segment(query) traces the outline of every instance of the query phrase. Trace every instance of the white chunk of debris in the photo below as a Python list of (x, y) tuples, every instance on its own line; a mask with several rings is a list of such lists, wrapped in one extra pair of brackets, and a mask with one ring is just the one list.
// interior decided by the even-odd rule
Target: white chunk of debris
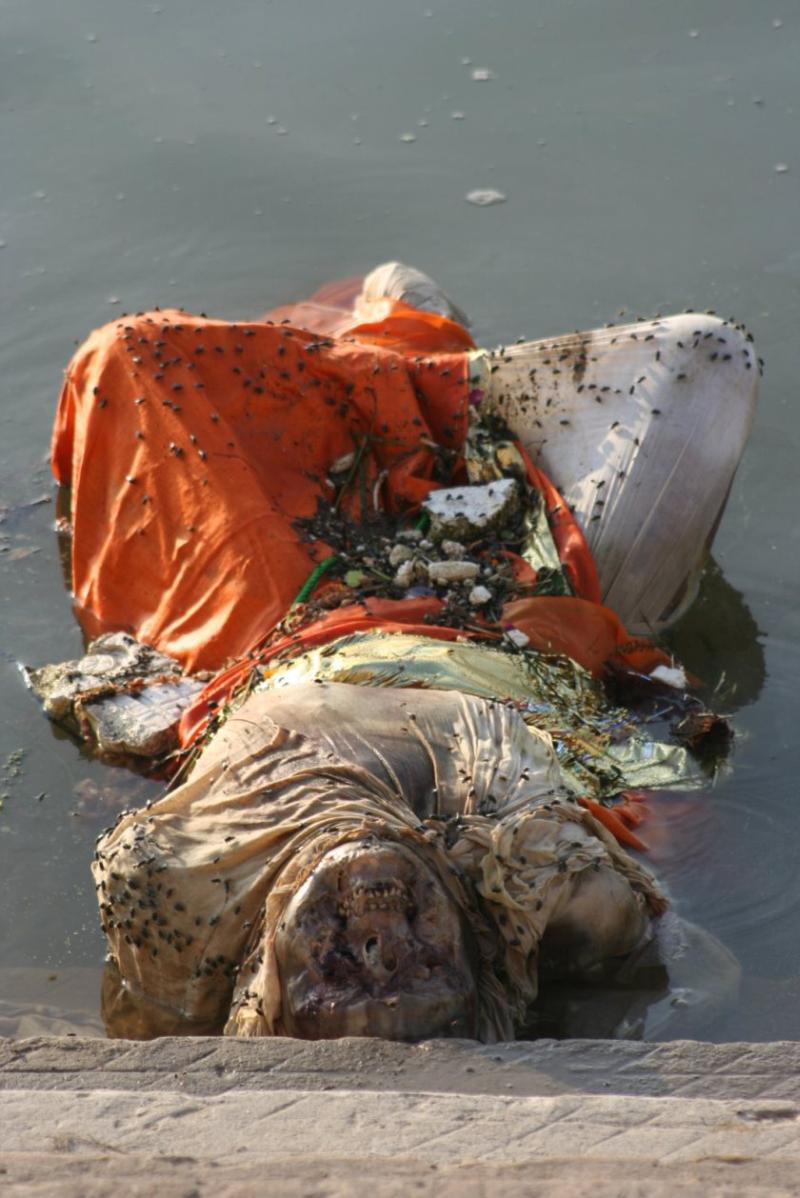
[(680, 667), (671, 668), (663, 665), (659, 665), (651, 671), (650, 677), (677, 689), (684, 690), (688, 689), (688, 680), (684, 670)]
[(351, 469), (355, 461), (355, 453), (352, 451), (342, 455), (334, 460), (329, 467), (329, 474), (334, 475), (343, 473)]
[(505, 635), (508, 640), (518, 648), (525, 648), (529, 643), (529, 638), (525, 633), (516, 628), (506, 629)]
[(183, 711), (205, 684), (200, 680), (184, 676), (177, 661), (136, 640), (128, 634), (120, 632), (101, 636), (89, 646), (87, 654), (81, 659), (25, 670), (26, 679), (49, 717), (105, 753), (152, 757), (171, 750), (177, 743), (177, 725)]
[(439, 540), (468, 541), (484, 535), (493, 528), (499, 526), (513, 515), (519, 501), (519, 489), (515, 479), (500, 479), (487, 484), (442, 488), (431, 493), (422, 505), (431, 518), (430, 535)]
[(471, 605), (476, 607), (483, 606), (491, 600), (492, 596), (492, 592), (484, 586), (478, 585), (471, 589), (469, 596), (469, 601)]
[(492, 188), (479, 188), (472, 190), (466, 194), (465, 199), (473, 205), (481, 207), (486, 207), (504, 203), (507, 199), (507, 195), (499, 190)]
[(420, 542), (423, 538), (424, 535), (421, 529), (413, 528), (403, 530), (399, 530), (396, 535), (400, 539), (413, 542)]
[(413, 583), (415, 575), (415, 564), (411, 558), (402, 562), (399, 566), (394, 577), (394, 583), (398, 586), (404, 588), (410, 587)]
[(446, 557), (452, 559), (463, 559), (466, 551), (464, 545), (460, 542), (445, 539), (441, 543), (440, 548)]
[(97, 701), (83, 704), (82, 713), (100, 753), (115, 756), (133, 755), (137, 757), (156, 758), (175, 748), (177, 726), (184, 711), (202, 688), (202, 684), (191, 677), (144, 687), (133, 694), (112, 695)]
[(442, 561), (428, 563), (428, 578), (435, 585), (446, 585), (451, 583), (469, 580), (475, 578), (480, 570), (477, 563), (466, 561)]
[(411, 560), (413, 556), (413, 552), (407, 545), (399, 544), (395, 544), (390, 551), (388, 559), (391, 566), (396, 567)]

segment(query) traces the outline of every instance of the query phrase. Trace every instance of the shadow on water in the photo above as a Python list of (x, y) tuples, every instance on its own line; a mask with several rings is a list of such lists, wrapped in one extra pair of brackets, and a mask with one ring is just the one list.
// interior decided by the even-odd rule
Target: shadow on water
[(702, 681), (704, 696), (714, 709), (723, 713), (730, 713), (756, 702), (767, 678), (763, 640), (764, 634), (757, 624), (744, 596), (726, 578), (717, 563), (712, 558), (703, 573), (699, 594), (693, 605), (676, 626), (665, 635), (664, 644), (689, 671)]

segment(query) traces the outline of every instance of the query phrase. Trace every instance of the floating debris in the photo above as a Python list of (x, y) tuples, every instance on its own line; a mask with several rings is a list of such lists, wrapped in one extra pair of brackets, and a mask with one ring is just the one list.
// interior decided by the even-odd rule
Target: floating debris
[(27, 682), (41, 701), (48, 716), (106, 755), (154, 758), (172, 750), (177, 745), (177, 724), (184, 709), (202, 688), (202, 682), (184, 676), (178, 662), (135, 640), (126, 633), (113, 633), (97, 638), (82, 659), (24, 671)]
[(775, 173), (780, 174), (788, 173), (789, 169), (789, 165), (785, 163), (781, 162), (776, 164), (773, 169)]
[(490, 69), (486, 68), (474, 68), (471, 72), (471, 77), (473, 81), (489, 81), (495, 79), (496, 77), (495, 73)]
[(465, 115), (464, 111), (460, 110), (455, 110), (451, 112), (451, 119), (456, 120), (461, 120), (465, 119)]
[(412, 133), (407, 133), (399, 134), (399, 140), (405, 143), (412, 143), (416, 141), (416, 135)]
[(14, 562), (24, 560), (40, 552), (39, 546), (21, 546), (5, 551), (5, 560)]
[(474, 205), (484, 207), (504, 203), (507, 199), (507, 195), (495, 189), (476, 189), (469, 192), (465, 197), (468, 202)]

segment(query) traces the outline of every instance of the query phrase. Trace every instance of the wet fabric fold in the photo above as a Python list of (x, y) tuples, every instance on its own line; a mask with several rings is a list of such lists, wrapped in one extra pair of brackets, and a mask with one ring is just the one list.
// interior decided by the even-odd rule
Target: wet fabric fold
[[(207, 747), (188, 781), (149, 808), (124, 816), (99, 842), (94, 867), (104, 929), (129, 1005), (137, 1009), (137, 1034), (156, 1035), (162, 1027), (214, 1028), (241, 1035), (280, 1034), (280, 986), (273, 935), (288, 900), (328, 850), (353, 839), (395, 840), (425, 858), (467, 921), (478, 945), (481, 1035), (486, 1039), (508, 1038), (535, 990), (538, 946), (545, 923), (568, 897), (570, 882), (601, 861), (626, 877), (645, 910), (657, 914), (664, 902), (648, 873), (626, 856), (594, 819), (560, 788), (558, 764), (548, 738), (527, 728), (517, 712), (502, 704), (449, 692), (370, 692), (361, 687), (312, 685), (292, 687), (292, 729), (280, 723), (281, 693), (254, 693)], [(341, 728), (359, 704), (388, 730), (405, 711), (416, 716), (424, 752), (404, 767), (405, 737), (387, 735), (377, 749), (372, 736), (359, 749)], [(507, 850), (509, 835), (530, 855), (530, 866), (520, 870)], [(512, 905), (524, 938), (499, 918)], [(110, 1034), (126, 1034), (125, 1003), (121, 1018)]]

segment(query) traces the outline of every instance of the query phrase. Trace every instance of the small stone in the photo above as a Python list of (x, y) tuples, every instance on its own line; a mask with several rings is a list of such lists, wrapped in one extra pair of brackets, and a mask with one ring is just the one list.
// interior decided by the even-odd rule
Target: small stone
[(476, 577), (479, 571), (479, 567), (475, 562), (461, 561), (447, 561), (445, 562), (433, 562), (428, 564), (428, 576), (433, 585), (445, 585), (456, 582), (469, 580)]
[(411, 560), (413, 556), (412, 550), (406, 545), (400, 544), (396, 544), (391, 549), (388, 557), (389, 563), (393, 568)]
[(478, 607), (483, 606), (491, 600), (492, 596), (492, 592), (484, 586), (480, 585), (473, 587), (469, 594), (469, 601), (472, 606)]
[(454, 559), (459, 559), (464, 557), (466, 551), (464, 545), (459, 542), (451, 540), (442, 540), (440, 548), (447, 558)]
[(505, 637), (517, 648), (525, 648), (529, 643), (529, 637), (520, 630), (515, 628), (506, 629)]
[(329, 469), (330, 474), (340, 474), (346, 472), (353, 466), (355, 459), (355, 452), (350, 452), (340, 456), (334, 460)]
[(406, 560), (400, 565), (395, 574), (394, 581), (395, 585), (404, 588), (411, 586), (414, 580), (415, 568), (413, 560)]
[(397, 536), (399, 539), (412, 542), (421, 542), (424, 534), (421, 529), (414, 528), (407, 529), (398, 531)]

